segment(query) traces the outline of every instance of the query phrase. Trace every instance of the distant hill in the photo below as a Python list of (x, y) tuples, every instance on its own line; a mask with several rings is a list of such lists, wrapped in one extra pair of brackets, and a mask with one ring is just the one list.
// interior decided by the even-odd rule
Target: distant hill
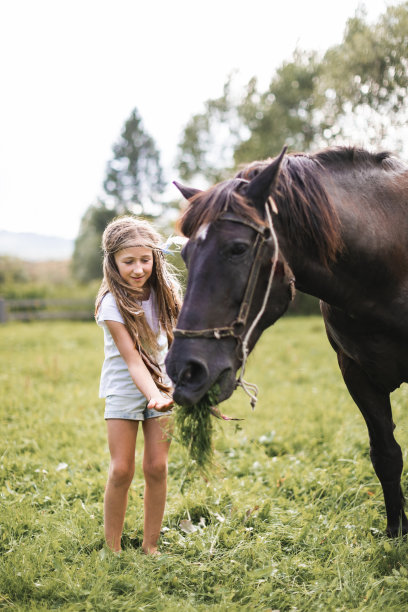
[(72, 255), (75, 241), (67, 239), (52, 236), (48, 236), (32, 233), (19, 233), (0, 230), (0, 255), (6, 255), (16, 257), (23, 260), (35, 261), (64, 260), (70, 259)]

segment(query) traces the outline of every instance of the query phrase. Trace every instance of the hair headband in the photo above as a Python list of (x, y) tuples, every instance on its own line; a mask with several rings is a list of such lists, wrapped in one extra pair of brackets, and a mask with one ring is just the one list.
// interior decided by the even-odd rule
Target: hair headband
[(175, 253), (179, 252), (184, 245), (188, 240), (187, 238), (180, 236), (170, 236), (165, 242), (158, 245), (148, 244), (149, 243), (139, 244), (131, 243), (126, 246), (126, 244), (116, 251), (111, 251), (104, 249), (104, 254), (106, 255), (113, 254), (117, 252), (126, 248), (136, 247), (140, 247), (149, 248), (149, 249), (159, 251), (165, 254)]

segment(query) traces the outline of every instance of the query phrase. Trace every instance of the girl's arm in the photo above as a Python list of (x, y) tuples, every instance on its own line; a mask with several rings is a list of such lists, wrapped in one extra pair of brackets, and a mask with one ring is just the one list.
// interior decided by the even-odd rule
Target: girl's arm
[(165, 397), (161, 394), (135, 346), (124, 324), (116, 321), (107, 320), (105, 322), (120, 353), (127, 365), (133, 381), (138, 389), (141, 391), (148, 401), (148, 408), (164, 412), (170, 409), (173, 404), (173, 399)]

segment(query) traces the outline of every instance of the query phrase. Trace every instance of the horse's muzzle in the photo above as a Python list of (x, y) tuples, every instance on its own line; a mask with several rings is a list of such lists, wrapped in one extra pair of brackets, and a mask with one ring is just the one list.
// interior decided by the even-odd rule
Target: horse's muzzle
[(218, 388), (218, 402), (222, 401), (230, 396), (235, 388), (235, 371), (230, 363), (226, 363), (224, 359), (219, 359), (219, 354), (212, 359), (204, 360), (194, 351), (194, 357), (188, 357), (185, 344), (191, 344), (192, 340), (175, 339), (166, 359), (166, 366), (167, 372), (174, 384), (173, 398), (178, 405), (190, 406), (199, 402), (215, 384)]

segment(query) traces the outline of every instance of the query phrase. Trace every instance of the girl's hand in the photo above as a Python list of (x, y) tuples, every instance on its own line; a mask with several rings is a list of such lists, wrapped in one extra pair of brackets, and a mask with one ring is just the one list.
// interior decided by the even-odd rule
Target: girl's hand
[(153, 409), (160, 412), (165, 412), (169, 411), (172, 407), (174, 403), (172, 398), (160, 396), (158, 397), (154, 397), (149, 400), (147, 407), (149, 409)]

